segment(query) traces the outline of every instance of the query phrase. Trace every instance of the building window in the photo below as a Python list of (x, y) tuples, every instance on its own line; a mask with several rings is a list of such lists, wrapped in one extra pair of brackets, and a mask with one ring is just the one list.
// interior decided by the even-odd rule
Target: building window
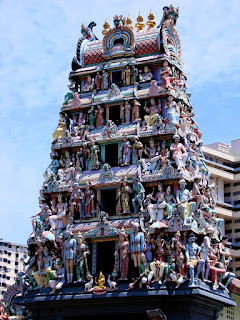
[[(238, 267), (237, 266), (236, 271), (239, 271), (240, 269), (240, 267)], [(230, 267), (229, 270), (230, 272)]]
[(3, 262), (7, 262), (7, 259), (5, 258), (4, 257)]
[(17, 272), (19, 271), (15, 269), (15, 274), (19, 273)]
[(232, 185), (229, 183), (225, 184), (224, 183), (224, 188), (230, 187)]
[(226, 235), (227, 234), (232, 233), (232, 232), (231, 228), (230, 230), (225, 230)]
[(118, 166), (119, 165), (118, 152), (118, 144), (116, 143), (112, 144), (106, 144), (105, 147), (105, 163), (107, 163), (112, 167)]
[(240, 232), (240, 228), (233, 230), (237, 233), (238, 232)]
[(7, 260), (7, 263), (10, 264), (12, 262), (9, 260)]
[(16, 253), (16, 258), (20, 257), (19, 256), (19, 253)]
[(240, 184), (240, 182), (237, 182), (232, 185), (234, 186), (239, 186)]
[(231, 193), (229, 191), (228, 193), (224, 193), (224, 197), (230, 197), (231, 195)]
[(12, 248), (12, 244), (11, 246), (9, 243), (8, 248)]
[(10, 280), (10, 277), (8, 275), (7, 280)]
[[(233, 223), (232, 222), (232, 220), (226, 220), (225, 223), (225, 225)], [(235, 222), (236, 222), (236, 221), (235, 220)]]
[(235, 191), (237, 192), (233, 192), (233, 196), (240, 195), (240, 191)]
[(18, 266), (18, 262), (15, 262), (15, 266)]
[(240, 223), (240, 219), (237, 219), (233, 222), (237, 223)]
[(11, 252), (8, 252), (8, 256), (11, 256)]
[(240, 257), (239, 257), (235, 259), (236, 263), (238, 261), (240, 261)]

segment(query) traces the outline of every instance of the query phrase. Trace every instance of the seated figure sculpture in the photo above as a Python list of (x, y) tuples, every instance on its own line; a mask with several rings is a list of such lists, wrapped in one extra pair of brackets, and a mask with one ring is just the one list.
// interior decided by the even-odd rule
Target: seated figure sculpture
[[(150, 217), (150, 223), (156, 221), (162, 221), (164, 217), (164, 210), (167, 204), (166, 203), (165, 198), (165, 194), (163, 191), (163, 187), (161, 183), (159, 183), (158, 186), (158, 191), (155, 196), (154, 198), (152, 193), (151, 199), (155, 201), (156, 201), (156, 203), (148, 205), (148, 210)], [(153, 191), (154, 193), (154, 190)]]
[(181, 173), (185, 167), (186, 162), (188, 157), (188, 154), (185, 148), (181, 142), (180, 144), (180, 139), (179, 135), (175, 135), (172, 137), (176, 140), (171, 144), (170, 149), (173, 153), (173, 160), (175, 160), (177, 167), (177, 168)]
[(151, 104), (149, 108), (147, 107), (147, 103), (145, 103), (144, 109), (146, 113), (149, 113), (149, 115), (145, 115), (144, 118), (145, 122), (147, 126), (151, 126), (154, 125), (158, 116), (161, 111), (161, 103), (159, 99), (158, 104), (158, 106), (156, 105), (155, 100), (154, 98), (151, 98), (150, 103)]

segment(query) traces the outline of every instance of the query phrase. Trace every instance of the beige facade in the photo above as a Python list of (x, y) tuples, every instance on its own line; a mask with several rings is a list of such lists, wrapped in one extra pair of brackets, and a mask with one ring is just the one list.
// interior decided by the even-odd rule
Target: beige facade
[(25, 262), (28, 256), (27, 253), (27, 247), (23, 245), (11, 243), (12, 242), (5, 242), (1, 241), (0, 244), (0, 301), (2, 300), (4, 292), (7, 290), (7, 286), (15, 283), (16, 277), (18, 273), (25, 270), (25, 265), (24, 267), (22, 260), (21, 262), (21, 258), (24, 258)]
[(229, 252), (233, 259), (229, 269), (236, 274), (236, 277), (240, 278), (240, 139), (231, 142), (231, 145), (229, 145), (217, 142), (203, 147), (203, 151), (205, 155), (207, 164), (211, 175), (210, 183), (215, 183), (215, 195), (217, 204), (216, 211), (219, 217), (223, 218), (225, 222), (223, 231), (229, 238)]

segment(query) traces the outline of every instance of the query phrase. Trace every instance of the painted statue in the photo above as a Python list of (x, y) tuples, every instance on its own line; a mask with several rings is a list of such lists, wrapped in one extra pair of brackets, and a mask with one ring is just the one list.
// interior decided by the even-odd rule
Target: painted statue
[(118, 250), (115, 252), (115, 256), (119, 255), (119, 263), (120, 275), (120, 279), (118, 280), (127, 280), (128, 275), (129, 261), (129, 243), (128, 238), (126, 234), (124, 229), (122, 229), (119, 234)]
[(84, 267), (85, 265), (87, 277), (88, 276), (90, 275), (88, 268), (87, 257), (87, 255), (91, 253), (90, 252), (87, 244), (86, 243), (84, 238), (80, 232), (79, 232), (77, 236), (77, 240), (76, 259), (76, 268), (77, 280), (78, 282), (82, 282), (84, 280), (85, 270), (84, 272)]
[(196, 203), (197, 202), (191, 201), (193, 197), (191, 195), (189, 190), (187, 189), (186, 188), (186, 182), (184, 179), (180, 179), (182, 180), (179, 180), (179, 188), (177, 191), (176, 196), (177, 204), (179, 205), (184, 222), (184, 225), (191, 224), (192, 220), (193, 213), (195, 209)]
[(139, 268), (141, 263), (141, 253), (145, 252), (144, 251), (144, 236), (143, 232), (140, 232), (139, 229), (139, 223), (132, 223), (133, 231), (131, 235), (130, 236), (130, 242), (131, 258), (133, 259), (134, 265), (135, 268)]
[(134, 198), (132, 200), (133, 205), (134, 209), (134, 214), (136, 214), (143, 210), (143, 206), (142, 202), (145, 196), (145, 190), (141, 182), (137, 180), (136, 176), (133, 181), (133, 189), (132, 189), (134, 194)]
[(132, 146), (130, 142), (125, 135), (123, 138), (123, 142), (121, 148), (121, 165), (123, 166), (130, 165), (131, 158)]
[(68, 283), (72, 283), (73, 281), (73, 272), (74, 264), (76, 253), (77, 242), (76, 241), (73, 237), (72, 231), (68, 230), (66, 232), (64, 244), (64, 262), (66, 269), (67, 281)]
[(150, 100), (150, 107), (147, 107), (147, 102), (145, 102), (145, 104), (144, 109), (146, 113), (149, 113), (149, 115), (145, 115), (144, 118), (145, 122), (147, 126), (151, 126), (155, 124), (156, 120), (159, 115), (161, 111), (161, 103), (159, 99), (158, 102), (158, 106), (156, 105), (155, 100), (156, 99), (152, 98)]

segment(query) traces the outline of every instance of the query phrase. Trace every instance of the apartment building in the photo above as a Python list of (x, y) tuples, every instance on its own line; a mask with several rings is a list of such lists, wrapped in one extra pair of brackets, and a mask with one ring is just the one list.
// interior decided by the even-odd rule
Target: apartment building
[(16, 277), (18, 273), (19, 272), (24, 271), (25, 267), (22, 263), (21, 258), (27, 259), (27, 246), (16, 244), (10, 242), (6, 242), (0, 241), (0, 301), (2, 300), (4, 292), (7, 290), (7, 286), (15, 283)]
[(233, 259), (229, 269), (236, 274), (236, 277), (240, 278), (240, 138), (231, 142), (231, 145), (218, 142), (207, 145), (202, 148), (205, 155), (207, 164), (211, 175), (210, 183), (215, 183), (215, 195), (217, 204), (216, 211), (219, 217), (224, 219), (225, 223), (223, 232), (229, 237), (229, 252)]

